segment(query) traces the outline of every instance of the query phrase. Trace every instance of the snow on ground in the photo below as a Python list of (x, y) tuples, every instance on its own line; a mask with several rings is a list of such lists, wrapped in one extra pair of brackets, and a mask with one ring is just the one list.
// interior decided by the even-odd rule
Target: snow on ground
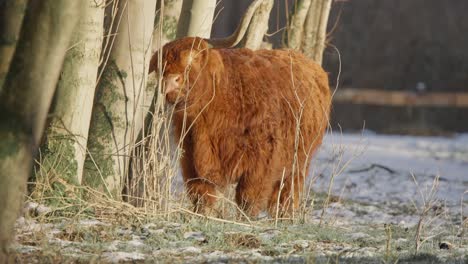
[[(15, 250), (25, 262), (41, 263), (41, 258), (48, 259), (52, 256), (65, 256), (65, 258), (56, 258), (56, 262), (71, 262), (67, 260), (100, 261), (115, 263), (162, 260), (191, 263), (222, 262), (244, 262), (306, 263), (310, 256), (301, 254), (311, 253), (328, 264), (330, 255), (357, 259), (355, 263), (361, 263), (359, 258), (369, 259), (368, 263), (383, 262), (388, 235), (383, 229), (391, 223), (389, 231), (394, 230), (395, 236), (391, 243), (398, 258), (412, 255), (415, 227), (420, 219), (413, 203), (421, 207), (421, 193), (426, 194), (436, 175), (440, 178), (432, 214), (424, 219), (423, 237), (429, 239), (424, 250), (434, 255), (426, 262), (439, 262), (444, 259), (452, 259), (452, 263), (461, 263), (467, 254), (466, 240), (460, 218), (460, 207), (462, 197), (468, 189), (468, 135), (459, 135), (451, 138), (435, 137), (387, 136), (366, 132), (362, 134), (330, 134), (326, 136), (321, 148), (312, 162), (310, 179), (318, 201), (322, 201), (333, 176), (332, 193), (334, 197), (328, 206), (322, 209), (320, 202), (314, 204), (311, 216), (312, 223), (324, 220), (324, 226), (306, 224), (275, 228), (270, 228), (251, 233), (251, 229), (234, 225), (226, 226), (213, 222), (190, 220), (184, 223), (164, 222), (147, 223), (141, 226), (120, 226), (93, 219), (85, 219), (75, 222), (65, 219), (61, 222), (42, 223), (39, 219), (19, 218), (16, 224), (17, 238)], [(25, 216), (45, 214), (51, 210), (39, 204), (30, 202), (25, 207)], [(450, 242), (451, 251), (440, 247), (440, 241)], [(468, 212), (468, 192), (464, 203), (464, 215)], [(181, 184), (181, 175), (176, 181)], [(184, 191), (180, 185), (176, 190)], [(343, 198), (338, 202), (336, 195)], [(447, 214), (437, 213), (439, 209)]]
[[(412, 206), (413, 202), (421, 206), (421, 193), (427, 197), (435, 177), (440, 176), (435, 199), (440, 203), (444, 203), (450, 209), (460, 211), (461, 198), (468, 189), (468, 135), (464, 134), (451, 137), (429, 137), (377, 135), (371, 132), (365, 132), (361, 134), (344, 134), (334, 133), (326, 136), (321, 148), (314, 159), (312, 165), (311, 179), (315, 181), (313, 186), (316, 191), (327, 192), (331, 176), (335, 175), (332, 190), (334, 195), (362, 203), (373, 204), (407, 205)], [(468, 199), (468, 193), (465, 193), (465, 206)]]

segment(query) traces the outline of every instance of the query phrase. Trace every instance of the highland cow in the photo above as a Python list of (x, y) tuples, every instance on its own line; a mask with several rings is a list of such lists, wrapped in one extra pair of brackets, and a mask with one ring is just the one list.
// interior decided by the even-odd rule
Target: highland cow
[[(260, 50), (217, 48), (215, 46), (231, 46), (236, 36), (226, 40), (210, 40), (188, 37), (166, 44), (161, 52), (164, 92), (167, 102), (175, 105), (173, 120), (176, 138), (182, 141), (183, 155), (181, 159), (182, 174), (187, 191), (198, 212), (206, 213), (215, 207), (217, 191), (223, 191), (229, 184), (236, 184), (236, 203), (253, 217), (265, 210), (274, 216), (278, 208), (282, 215), (298, 207), (312, 155), (320, 144), (328, 124), (331, 97), (327, 75), (321, 67), (300, 53), (290, 50)], [(154, 54), (150, 66), (150, 73), (158, 68), (158, 55)], [(240, 25), (235, 35), (242, 31)]]

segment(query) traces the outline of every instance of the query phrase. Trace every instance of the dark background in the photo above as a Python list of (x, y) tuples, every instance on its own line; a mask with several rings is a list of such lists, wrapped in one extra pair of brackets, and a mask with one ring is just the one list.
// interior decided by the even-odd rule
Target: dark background
[[(330, 73), (330, 82), (334, 89), (340, 63), (337, 50), (340, 52), (342, 70), (338, 88), (363, 88), (414, 91), (417, 83), (424, 83), (428, 92), (468, 92), (468, 0), (349, 0), (333, 2), (328, 28), (328, 46), (324, 55), (324, 69)], [(468, 109), (449, 107), (398, 107), (363, 105), (354, 105), (350, 103), (334, 103), (332, 117), (334, 127), (339, 125), (346, 130), (359, 130), (365, 125), (368, 129), (390, 133), (435, 134), (468, 131)], [(224, 0), (219, 2), (218, 10), (223, 9), (215, 22), (212, 36), (221, 37), (228, 35), (234, 31), (241, 17), (251, 0)], [(296, 0), (276, 0), (270, 18), (270, 34), (286, 26), (288, 12), (287, 8), (291, 9)], [(284, 30), (266, 39), (276, 47), (280, 47)]]

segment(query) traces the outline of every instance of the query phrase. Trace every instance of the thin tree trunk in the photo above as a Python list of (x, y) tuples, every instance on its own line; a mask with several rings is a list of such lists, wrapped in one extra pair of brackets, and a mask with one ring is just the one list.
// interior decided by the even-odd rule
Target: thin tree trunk
[(304, 25), (311, 2), (311, 0), (299, 0), (295, 7), (295, 11), (291, 18), (290, 23), (288, 28), (287, 41), (288, 48), (296, 50), (300, 49), (303, 36)]
[[(124, 193), (127, 197), (127, 201), (136, 206), (143, 206), (145, 200), (153, 200), (158, 199), (151, 194), (156, 194), (154, 181), (157, 180), (156, 173), (154, 173), (148, 168), (150, 163), (156, 168), (160, 163), (159, 158), (163, 155), (170, 155), (175, 152), (175, 147), (169, 152), (161, 151), (161, 146), (151, 147), (151, 139), (157, 138), (163, 139), (168, 135), (163, 133), (165, 129), (156, 129), (166, 126), (161, 115), (164, 112), (163, 105), (156, 105), (155, 100), (162, 94), (158, 90), (158, 81), (154, 72), (148, 75), (146, 93), (143, 105), (150, 105), (149, 113), (147, 114), (143, 128), (137, 140), (140, 144), (136, 147), (134, 155), (131, 161), (131, 166), (129, 174), (129, 180), (126, 184), (125, 192)], [(182, 0), (159, 0), (157, 5), (156, 12), (155, 27), (153, 33), (152, 49), (153, 53), (160, 51), (163, 45), (175, 39), (177, 29), (177, 25), (180, 15), (182, 4)], [(153, 127), (152, 122), (159, 125)], [(163, 142), (164, 140), (154, 140), (157, 142)], [(154, 156), (156, 152), (159, 156)]]
[(1, 92), (6, 75), (7, 75), (9, 66), (14, 53), (17, 41), (20, 31), (23, 20), (25, 10), (27, 2), (27, 0), (2, 0), (0, 3), (0, 90)]
[(177, 32), (177, 27), (181, 13), (182, 6), (183, 0), (159, 0), (157, 9), (156, 13), (155, 26), (153, 33), (153, 37), (152, 52), (155, 52), (165, 44), (175, 39)]
[(273, 0), (264, 0), (259, 6), (256, 11), (251, 21), (248, 29), (246, 33), (243, 46), (250, 49), (255, 50), (259, 49), (262, 44), (264, 35), (268, 32), (268, 23), (270, 15), (274, 2)]
[(204, 38), (210, 37), (215, 8), (216, 6), (216, 0), (184, 0), (180, 17), (177, 30), (177, 38), (180, 38), (190, 36), (196, 36)]
[(308, 14), (305, 22), (304, 29), (304, 36), (301, 49), (304, 54), (311, 58), (319, 64), (322, 64), (323, 52), (325, 47), (326, 35), (326, 31), (331, 5), (332, 0), (312, 0), (310, 5)]
[(111, 49), (102, 75), (98, 85), (89, 133), (88, 144), (89, 154), (86, 159), (84, 171), (83, 180), (87, 185), (103, 190), (115, 197), (121, 194), (123, 181), (127, 175), (129, 159), (133, 149), (135, 139), (142, 127), (144, 116), (149, 106), (143, 106), (142, 103), (145, 96), (146, 80), (151, 52), (151, 40), (154, 22), (156, 0), (121, 0), (116, 3), (115, 23), (117, 23), (115, 36), (112, 40)]
[[(68, 52), (65, 59), (60, 80), (57, 87), (54, 111), (47, 133), (47, 140), (43, 146), (43, 157), (39, 173), (45, 174), (53, 172), (57, 175), (53, 175), (72, 183), (81, 184), (84, 163), (86, 155), (86, 146), (92, 110), (102, 42), (104, 14), (104, 3), (100, 3), (93, 0), (85, 0), (86, 4), (72, 38), (73, 47)], [(48, 183), (55, 182), (49, 178)], [(35, 178), (40, 181), (40, 176)]]
[(0, 262), (3, 263), (13, 232), (13, 226), (21, 206), (28, 176), (31, 171), (33, 155), (43, 131), (44, 124), (66, 51), (69, 46), (73, 29), (78, 19), (83, 1), (67, 1), (43, 0), (41, 1), (30, 1), (26, 11), (25, 18), (16, 50), (0, 96), (0, 159)]
[[(177, 38), (188, 36), (210, 37), (212, 20), (216, 4), (216, 0), (184, 0), (180, 14), (177, 29)], [(149, 146), (151, 150), (150, 156), (152, 155), (150, 163), (154, 169), (159, 169), (168, 165), (167, 161), (169, 156), (174, 155), (174, 153), (168, 150), (176, 149), (175, 144), (169, 143), (169, 147), (160, 145), (159, 143), (168, 142), (167, 130), (171, 126), (166, 126), (161, 121), (164, 114), (163, 104), (159, 103), (164, 99), (158, 91), (155, 96), (159, 102), (154, 104), (154, 112), (151, 129), (151, 139), (138, 147), (137, 151), (140, 156), (150, 153), (144, 149)], [(130, 196), (128, 200), (133, 204), (138, 205), (144, 205), (140, 197), (149, 198), (154, 201), (158, 201), (162, 206), (164, 198), (151, 196), (155, 194), (164, 197), (163, 190), (158, 188), (160, 179), (157, 171), (150, 172), (144, 171), (146, 164), (146, 160), (137, 158), (133, 162), (132, 166), (134, 170), (131, 175), (131, 181), (127, 186), (126, 193)], [(163, 28), (158, 30), (156, 29), (154, 33), (156, 39), (161, 39), (161, 41), (156, 41), (156, 48), (163, 44), (164, 39), (159, 35), (164, 32), (170, 32), (177, 18), (169, 18), (171, 28), (164, 28), (164, 21)], [(151, 183), (150, 185), (145, 186), (144, 182)], [(175, 16), (179, 11), (174, 11)], [(147, 177), (149, 172), (152, 177)], [(165, 178), (171, 178), (167, 174)], [(170, 188), (170, 185), (166, 184), (165, 186)], [(169, 171), (164, 169), (165, 173)], [(164, 20), (166, 14), (163, 17)]]

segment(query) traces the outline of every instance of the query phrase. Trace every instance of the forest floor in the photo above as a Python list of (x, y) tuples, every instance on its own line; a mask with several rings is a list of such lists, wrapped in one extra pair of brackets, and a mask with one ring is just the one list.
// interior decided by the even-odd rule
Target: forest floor
[(140, 217), (125, 212), (125, 206), (119, 205), (120, 210), (107, 217), (98, 216), (80, 211), (74, 216), (69, 214), (65, 217), (53, 212), (67, 211), (67, 208), (50, 208), (29, 200), (25, 209), (28, 213), (18, 219), (16, 227), (16, 242), (13, 248), (15, 260), (20, 263), (107, 263), (151, 263), (155, 262), (192, 263), (376, 263), (468, 263), (468, 135), (456, 135), (451, 137), (386, 136), (365, 132), (361, 134), (339, 134), (327, 135), (322, 146), (313, 161), (310, 182), (312, 189), (305, 208), (294, 222), (263, 219), (251, 222), (202, 218), (183, 210), (176, 210), (168, 216)]

